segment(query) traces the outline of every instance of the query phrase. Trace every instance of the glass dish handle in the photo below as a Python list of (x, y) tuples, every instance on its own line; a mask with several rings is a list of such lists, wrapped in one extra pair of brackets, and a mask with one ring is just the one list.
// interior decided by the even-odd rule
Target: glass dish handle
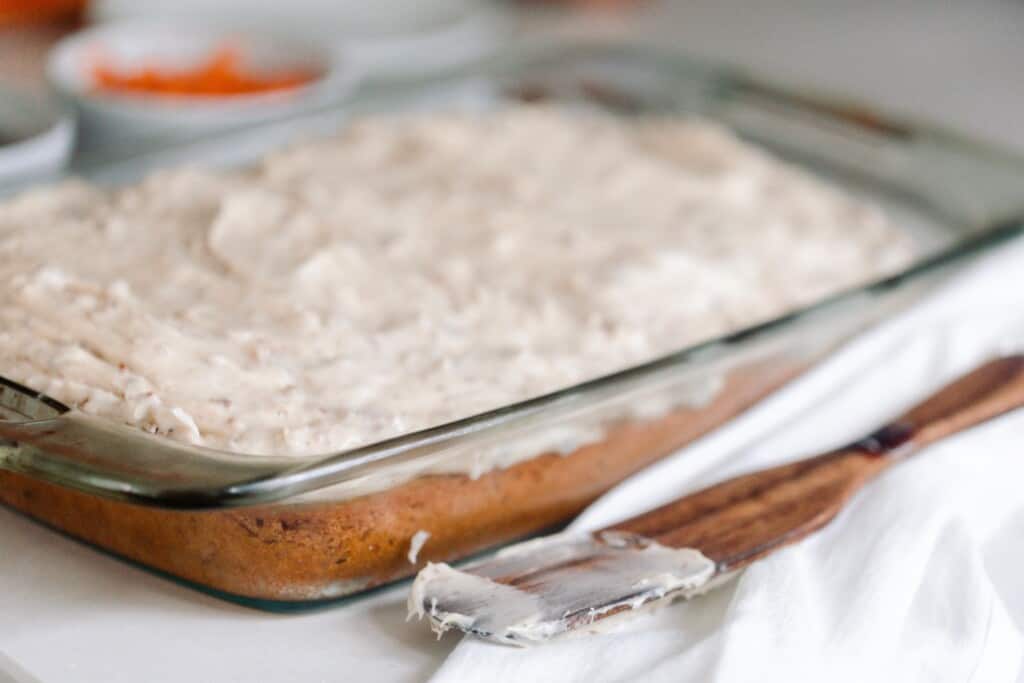
[(246, 493), (245, 485), (296, 467), (296, 458), (244, 457), (166, 440), (129, 427), (101, 420), (70, 409), (54, 399), (0, 376), (0, 468), (92, 493), (133, 502), (177, 508), (223, 507), (237, 490), (237, 504), (248, 504), (272, 497)]
[(842, 103), (785, 88), (765, 85), (738, 77), (724, 85), (723, 97), (714, 106), (714, 114), (749, 138), (792, 154), (813, 166), (821, 164), (899, 192), (956, 223), (969, 225), (974, 232), (1021, 214), (1024, 204), (1019, 178), (1020, 160), (946, 131), (920, 124), (902, 125), (897, 117), (880, 117), (871, 109), (852, 102)]

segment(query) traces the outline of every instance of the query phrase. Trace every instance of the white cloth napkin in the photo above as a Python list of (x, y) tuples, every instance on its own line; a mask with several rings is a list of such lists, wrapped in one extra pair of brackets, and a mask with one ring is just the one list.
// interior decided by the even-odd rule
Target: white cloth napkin
[[(827, 529), (752, 566), (731, 584), (709, 595), (638, 617), (616, 632), (520, 650), (464, 638), (435, 675), (434, 683), (470, 681), (715, 681), (848, 681), (1011, 682), (1017, 679), (1022, 654), (1024, 615), (1024, 411), (1018, 411), (927, 450), (876, 479)], [(819, 452), (867, 432), (960, 373), (1003, 350), (1024, 349), (1024, 242), (1018, 242), (976, 264), (913, 310), (860, 337), (815, 370), (729, 425), (623, 483), (589, 508), (572, 527), (595, 530), (728, 476)]]

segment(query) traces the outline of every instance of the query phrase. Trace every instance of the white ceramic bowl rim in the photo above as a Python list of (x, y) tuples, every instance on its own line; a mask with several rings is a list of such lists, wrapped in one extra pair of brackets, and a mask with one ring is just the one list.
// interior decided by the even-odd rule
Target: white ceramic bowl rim
[[(128, 20), (88, 28), (64, 39), (52, 51), (48, 66), (49, 79), (59, 91), (74, 98), (106, 101), (115, 106), (143, 110), (161, 110), (200, 109), (224, 111), (257, 108), (278, 103), (291, 103), (329, 82), (338, 80), (338, 59), (334, 52), (309, 41), (302, 41), (290, 35), (247, 30), (235, 31), (214, 26), (197, 25), (193, 22)], [(315, 75), (308, 84), (284, 91), (220, 96), (204, 96), (106, 92), (95, 89), (87, 70), (91, 55), (102, 54), (113, 62), (134, 60), (140, 63), (164, 63), (186, 67), (210, 56), (215, 49), (224, 44), (237, 45), (243, 58), (271, 71), (299, 67), (311, 70)]]
[(69, 114), (51, 95), (40, 92), (25, 92), (7, 87), (0, 87), (0, 141), (0, 148), (24, 142), (44, 134), (58, 126), (64, 120), (70, 118)]
[(74, 119), (71, 113), (64, 108), (52, 97), (44, 93), (26, 93), (8, 88), (0, 88), (0, 135), (3, 139), (0, 143), (0, 189), (5, 189), (9, 184), (34, 178), (38, 175), (55, 172), (64, 166), (70, 153), (74, 134)]

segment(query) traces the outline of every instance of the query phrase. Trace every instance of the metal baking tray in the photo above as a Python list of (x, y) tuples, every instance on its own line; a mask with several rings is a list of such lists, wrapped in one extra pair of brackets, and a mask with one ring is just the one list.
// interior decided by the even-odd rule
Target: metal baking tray
[[(1024, 231), (1024, 160), (918, 123), (898, 120), (849, 101), (804, 92), (674, 54), (618, 44), (578, 45), (553, 47), (526, 46), (407, 83), (365, 84), (347, 99), (277, 122), (229, 131), (127, 156), (88, 160), (76, 173), (98, 183), (127, 183), (154, 169), (184, 162), (217, 165), (241, 165), (294, 138), (331, 133), (353, 116), (375, 112), (487, 107), (541, 99), (563, 106), (599, 108), (624, 116), (653, 112), (698, 114), (722, 122), (747, 139), (882, 207), (917, 238), (922, 257), (905, 271), (756, 326), (677, 351), (653, 361), (522, 402), (344, 452), (296, 457), (247, 457), (182, 444), (86, 416), (30, 389), (0, 378), (0, 501), (85, 541), (202, 588), (266, 607), (336, 598), (405, 576), (424, 561), (455, 559), (565, 521), (618, 480), (710, 430), (806, 369), (860, 330), (909, 304), (973, 257)], [(527, 460), (474, 477), (442, 473), (444, 460), (490, 449), (521, 449)], [(558, 448), (567, 426), (601, 427), (603, 439), (578, 447)], [(629, 407), (650, 400), (668, 401), (676, 407), (666, 415), (644, 418)], [(432, 534), (414, 564), (406, 558), (411, 536), (420, 528)]]

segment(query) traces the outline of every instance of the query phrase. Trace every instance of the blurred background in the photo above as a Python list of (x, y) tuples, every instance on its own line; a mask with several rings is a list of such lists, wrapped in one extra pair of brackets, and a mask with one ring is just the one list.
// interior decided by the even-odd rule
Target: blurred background
[[(754, 3), (731, 0), (552, 0), (475, 2), (471, 0), (380, 0), (370, 3), (353, 0), (292, 0), (286, 3), (261, 0), (0, 0), (0, 84), (6, 97), (59, 90), (67, 101), (68, 74), (55, 73), (53, 47), (64, 38), (89, 27), (134, 26), (136, 40), (144, 42), (153, 25), (166, 27), (184, 44), (210, 29), (263, 33), (282, 44), (299, 43), (305, 51), (319, 50), (324, 60), (340, 63), (339, 72), (358, 70), (361, 77), (402, 77), (466, 60), (529, 36), (559, 41), (581, 36), (619, 37), (662, 45), (746, 67), (773, 79), (856, 95), (878, 108), (925, 118), (1000, 143), (1024, 147), (1024, 130), (1015, 124), (1024, 108), (1024, 88), (1019, 87), (1019, 65), (1024, 62), (1024, 3), (1008, 0), (938, 3), (921, 0), (842, 2), (770, 0)], [(76, 149), (81, 154), (117, 146), (118, 137), (130, 137), (122, 121), (113, 132), (83, 119)], [(336, 72), (320, 97), (342, 96), (352, 74)]]

